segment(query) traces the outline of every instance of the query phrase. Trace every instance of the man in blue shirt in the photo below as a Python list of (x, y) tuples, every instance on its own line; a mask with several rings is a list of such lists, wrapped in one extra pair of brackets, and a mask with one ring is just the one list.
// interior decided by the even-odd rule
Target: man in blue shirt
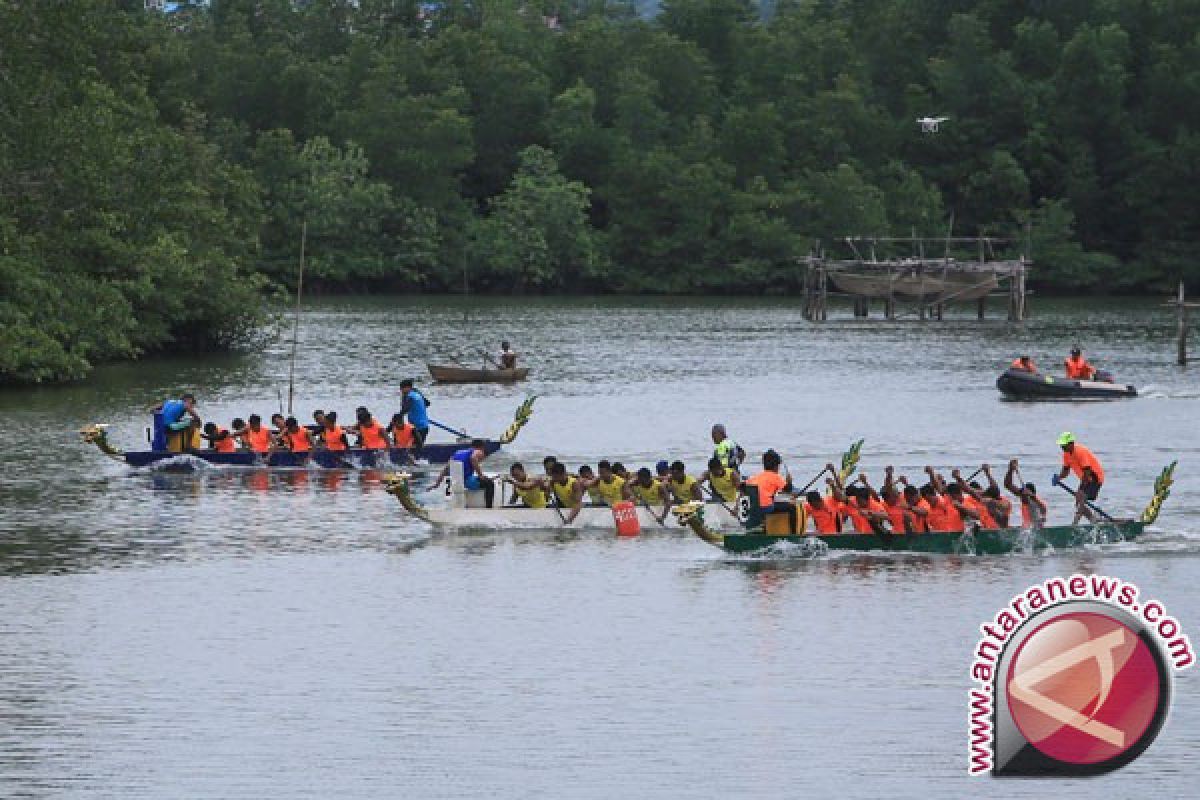
[(190, 393), (185, 393), (178, 399), (167, 400), (154, 410), (156, 416), (154, 449), (166, 449), (175, 452), (182, 452), (188, 449), (187, 433), (193, 428), (194, 420), (198, 418), (195, 407), (195, 396)]
[(400, 387), (403, 398), (401, 411), (413, 427), (414, 447), (414, 452), (418, 452), (425, 442), (429, 432), (430, 422), (427, 412), (428, 400), (421, 391), (415, 389), (411, 379), (406, 379), (401, 382)]

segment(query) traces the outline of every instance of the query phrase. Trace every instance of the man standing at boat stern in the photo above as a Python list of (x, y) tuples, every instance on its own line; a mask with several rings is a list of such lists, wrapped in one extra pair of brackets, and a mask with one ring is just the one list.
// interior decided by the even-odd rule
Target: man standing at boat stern
[(1086, 517), (1092, 524), (1097, 521), (1087, 502), (1096, 500), (1105, 479), (1105, 474), (1102, 466), (1094, 454), (1086, 447), (1078, 443), (1071, 432), (1063, 432), (1057, 440), (1063, 452), (1062, 468), (1057, 477), (1060, 481), (1073, 473), (1079, 478), (1079, 486), (1075, 492), (1076, 504), (1076, 513), (1072, 524), (1078, 524), (1081, 517)]
[(724, 425), (719, 423), (712, 426), (711, 437), (715, 447), (713, 457), (719, 461), (723, 467), (735, 470), (739, 467), (746, 455), (744, 450), (728, 436)]
[(418, 453), (423, 446), (429, 433), (430, 421), (427, 412), (429, 401), (420, 390), (415, 389), (412, 379), (406, 379), (401, 382), (400, 387), (403, 398), (401, 412), (413, 427), (414, 455)]

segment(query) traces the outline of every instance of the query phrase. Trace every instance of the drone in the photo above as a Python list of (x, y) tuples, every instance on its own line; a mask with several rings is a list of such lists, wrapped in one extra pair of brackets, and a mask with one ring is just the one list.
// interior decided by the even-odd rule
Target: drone
[(937, 133), (941, 123), (949, 120), (951, 118), (945, 116), (937, 117), (929, 117), (927, 116), (916, 120), (920, 127), (922, 133)]

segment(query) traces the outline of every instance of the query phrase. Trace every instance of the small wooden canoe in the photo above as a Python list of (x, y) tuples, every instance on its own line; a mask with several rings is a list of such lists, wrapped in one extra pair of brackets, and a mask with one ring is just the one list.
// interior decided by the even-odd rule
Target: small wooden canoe
[(500, 369), (496, 368), (470, 368), (455, 366), (426, 364), (434, 382), (445, 383), (511, 383), (523, 380), (529, 375), (529, 368)]

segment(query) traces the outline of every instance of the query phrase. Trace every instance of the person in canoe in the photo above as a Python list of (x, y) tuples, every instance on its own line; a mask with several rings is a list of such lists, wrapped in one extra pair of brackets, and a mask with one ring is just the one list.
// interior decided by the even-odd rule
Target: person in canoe
[(552, 502), (560, 509), (568, 509), (563, 520), (563, 524), (571, 524), (581, 511), (583, 506), (582, 501), (584, 490), (579, 478), (569, 473), (564, 463), (556, 462), (551, 469), (549, 487)]
[(358, 436), (358, 447), (369, 450), (384, 450), (390, 448), (390, 442), (383, 426), (378, 423), (366, 407), (359, 407), (356, 411), (356, 424), (348, 427), (348, 431), (354, 433)]
[(1019, 474), (1019, 463), (1017, 459), (1012, 459), (1009, 463), (1004, 482), (1005, 488), (1019, 500), (1021, 512), (1022, 527), (1026, 529), (1038, 529), (1043, 527), (1046, 518), (1047, 508), (1046, 504), (1037, 494), (1036, 486), (1032, 483), (1026, 483), (1018, 485), (1017, 478)]
[(843, 519), (850, 522), (856, 533), (890, 533), (890, 522), (886, 509), (870, 485), (864, 473), (860, 474), (858, 480), (860, 485), (843, 487), (838, 479), (832, 478), (829, 482), (834, 498), (841, 503)]
[[(930, 481), (920, 488), (920, 495), (930, 507), (926, 519), (930, 532), (949, 532), (960, 533), (964, 531), (963, 507), (961, 503), (962, 493), (957, 485), (949, 486), (936, 474), (932, 467), (927, 466), (925, 469)], [(951, 492), (952, 488), (958, 491), (958, 504)]]
[(951, 486), (958, 490), (962, 505), (969, 513), (963, 512), (964, 516), (977, 520), (981, 529), (996, 529), (1000, 527), (992, 513), (990, 506), (985, 500), (982, 488), (977, 482), (969, 483), (963, 479), (960, 470), (955, 469), (950, 473), (954, 482), (947, 487)]
[[(184, 393), (179, 398), (165, 401), (152, 409), (156, 417), (156, 429), (158, 425), (157, 419), (161, 421), (163, 439), (161, 447), (171, 452), (183, 452), (192, 448), (193, 431), (193, 420), (199, 419), (196, 407), (196, 399), (193, 393)], [(155, 449), (161, 449), (156, 445)]]
[(710, 492), (715, 499), (725, 503), (731, 503), (737, 500), (739, 490), (742, 484), (741, 476), (736, 468), (725, 466), (718, 457), (714, 456), (708, 461), (708, 468), (699, 478), (699, 484), (707, 484)]
[(415, 428), (410, 422), (406, 421), (403, 413), (395, 413), (391, 419), (386, 431), (394, 447), (405, 449), (413, 449), (416, 443), (415, 434)]
[[(648, 468), (642, 467), (637, 472), (633, 479), (626, 482), (623, 488), (625, 499), (644, 506), (653, 515), (660, 524), (664, 522), (669, 509), (669, 499), (667, 490), (654, 476)], [(662, 504), (662, 514), (656, 514), (652, 507), (657, 504)]]
[(514, 370), (517, 366), (517, 354), (512, 348), (508, 341), (502, 341), (499, 356), (499, 365), (502, 369), (509, 370)]
[(670, 465), (668, 461), (664, 460), (659, 460), (655, 466), (655, 479), (666, 488), (666, 486), (670, 479)]
[(284, 424), (284, 432), (282, 438), (284, 446), (293, 453), (308, 453), (313, 449), (314, 443), (312, 435), (306, 426), (301, 426), (295, 417), (286, 417)]
[(964, 503), (978, 512), (982, 527), (996, 529), (1009, 527), (1012, 503), (1001, 496), (999, 488), (991, 472), (990, 465), (984, 464), (979, 468), (990, 484), (985, 488), (975, 481), (967, 482), (963, 480), (959, 470), (953, 470), (952, 476), (964, 492)]
[(539, 479), (528, 476), (523, 465), (518, 462), (510, 466), (509, 476), (503, 480), (512, 487), (512, 492), (508, 502), (509, 506), (515, 506), (519, 502), (524, 507), (532, 509), (543, 509), (547, 507), (547, 499), (545, 483)]
[(885, 469), (884, 482), (879, 495), (889, 519), (891, 530), (896, 533), (917, 533), (914, 515), (910, 509), (903, 493), (897, 485), (893, 467), (889, 465)]
[(615, 473), (614, 466), (607, 460), (600, 460), (597, 465), (597, 474), (596, 479), (590, 490), (594, 502), (611, 507), (621, 502), (624, 498), (625, 479)]
[(903, 487), (901, 492), (905, 504), (911, 517), (910, 523), (912, 527), (910, 532), (917, 534), (930, 532), (929, 521), (929, 516), (931, 508), (928, 502), (917, 487), (909, 484), (906, 477), (902, 475), (897, 480), (898, 484)]
[(482, 472), (482, 463), (487, 455), (484, 441), (480, 439), (474, 439), (469, 448), (464, 448), (456, 451), (439, 474), (431, 489), (436, 489), (448, 478), (451, 464), (457, 462), (462, 465), (463, 475), (463, 487), (468, 490), (483, 490), (486, 508), (492, 508), (495, 490), (495, 482)]
[(320, 436), (324, 428), (325, 411), (318, 409), (313, 411), (313, 423), (306, 426), (315, 439)]
[(1084, 357), (1080, 348), (1076, 346), (1071, 349), (1069, 357), (1064, 362), (1067, 377), (1076, 380), (1093, 380), (1097, 371)]
[(320, 445), (329, 451), (344, 451), (349, 449), (349, 441), (345, 431), (337, 422), (337, 415), (334, 410), (322, 415), (322, 426), (319, 436)]
[(1062, 467), (1057, 477), (1059, 481), (1074, 473), (1079, 480), (1079, 486), (1074, 492), (1076, 500), (1076, 511), (1072, 524), (1077, 525), (1082, 517), (1093, 523), (1097, 521), (1088, 503), (1096, 500), (1105, 480), (1104, 469), (1092, 451), (1077, 442), (1075, 436), (1069, 432), (1063, 432), (1057, 440), (1063, 454)]
[(632, 477), (628, 470), (622, 462), (617, 461), (612, 463), (612, 471), (613, 475), (621, 479), (626, 483), (631, 481)]
[(427, 411), (430, 401), (422, 392), (414, 387), (414, 382), (410, 379), (404, 379), (400, 385), (400, 390), (403, 397), (401, 411), (413, 427), (414, 450), (419, 451), (428, 437), (430, 422)]
[[(209, 449), (216, 452), (228, 453), (235, 452), (237, 440), (229, 430), (214, 423), (210, 422), (203, 425), (202, 439), (208, 442)], [(242, 420), (235, 420), (233, 424), (235, 431), (239, 428), (238, 424)]]
[(711, 436), (714, 446), (713, 458), (717, 459), (724, 467), (737, 470), (745, 459), (746, 453), (735, 441), (728, 437), (725, 426), (719, 423), (712, 425)]
[(246, 427), (237, 430), (236, 434), (241, 440), (244, 447), (252, 452), (264, 454), (271, 450), (272, 442), (272, 432), (262, 424), (262, 418), (257, 414), (251, 414), (248, 419), (248, 423)]
[(558, 461), (555, 456), (550, 455), (543, 458), (542, 462), (543, 466), (543, 471), (540, 477), (543, 483), (547, 483), (551, 480), (553, 467)]
[(273, 413), (270, 418), (272, 427), (271, 431), (272, 445), (280, 448), (285, 447), (283, 437), (286, 432), (286, 417), (281, 413)]
[(1032, 374), (1037, 374), (1038, 370), (1036, 364), (1030, 356), (1026, 355), (1022, 355), (1011, 362), (1010, 369), (1018, 371), (1025, 372)]
[(776, 502), (775, 496), (782, 492), (790, 492), (792, 488), (791, 475), (781, 474), (782, 458), (775, 450), (769, 449), (762, 456), (762, 471), (746, 479), (743, 485), (747, 492), (756, 491), (760, 509), (764, 514), (771, 512), (785, 512), (789, 514), (791, 530), (797, 530), (796, 507), (794, 502)]
[[(808, 519), (812, 521), (815, 532), (819, 535), (827, 535), (840, 533), (842, 528), (843, 504), (832, 494), (823, 496), (817, 491), (809, 491), (806, 495), (803, 507)], [(832, 483), (830, 478), (826, 484)]]
[(590, 466), (585, 464), (580, 466), (576, 474), (580, 487), (584, 493), (594, 505), (602, 505), (597, 500), (597, 496), (593, 491), (594, 484), (596, 483), (596, 476), (593, 470)]
[(704, 501), (700, 486), (700, 482), (694, 477), (687, 474), (685, 464), (681, 461), (677, 460), (670, 464), (668, 479), (665, 486), (674, 502), (680, 504), (695, 501)]

